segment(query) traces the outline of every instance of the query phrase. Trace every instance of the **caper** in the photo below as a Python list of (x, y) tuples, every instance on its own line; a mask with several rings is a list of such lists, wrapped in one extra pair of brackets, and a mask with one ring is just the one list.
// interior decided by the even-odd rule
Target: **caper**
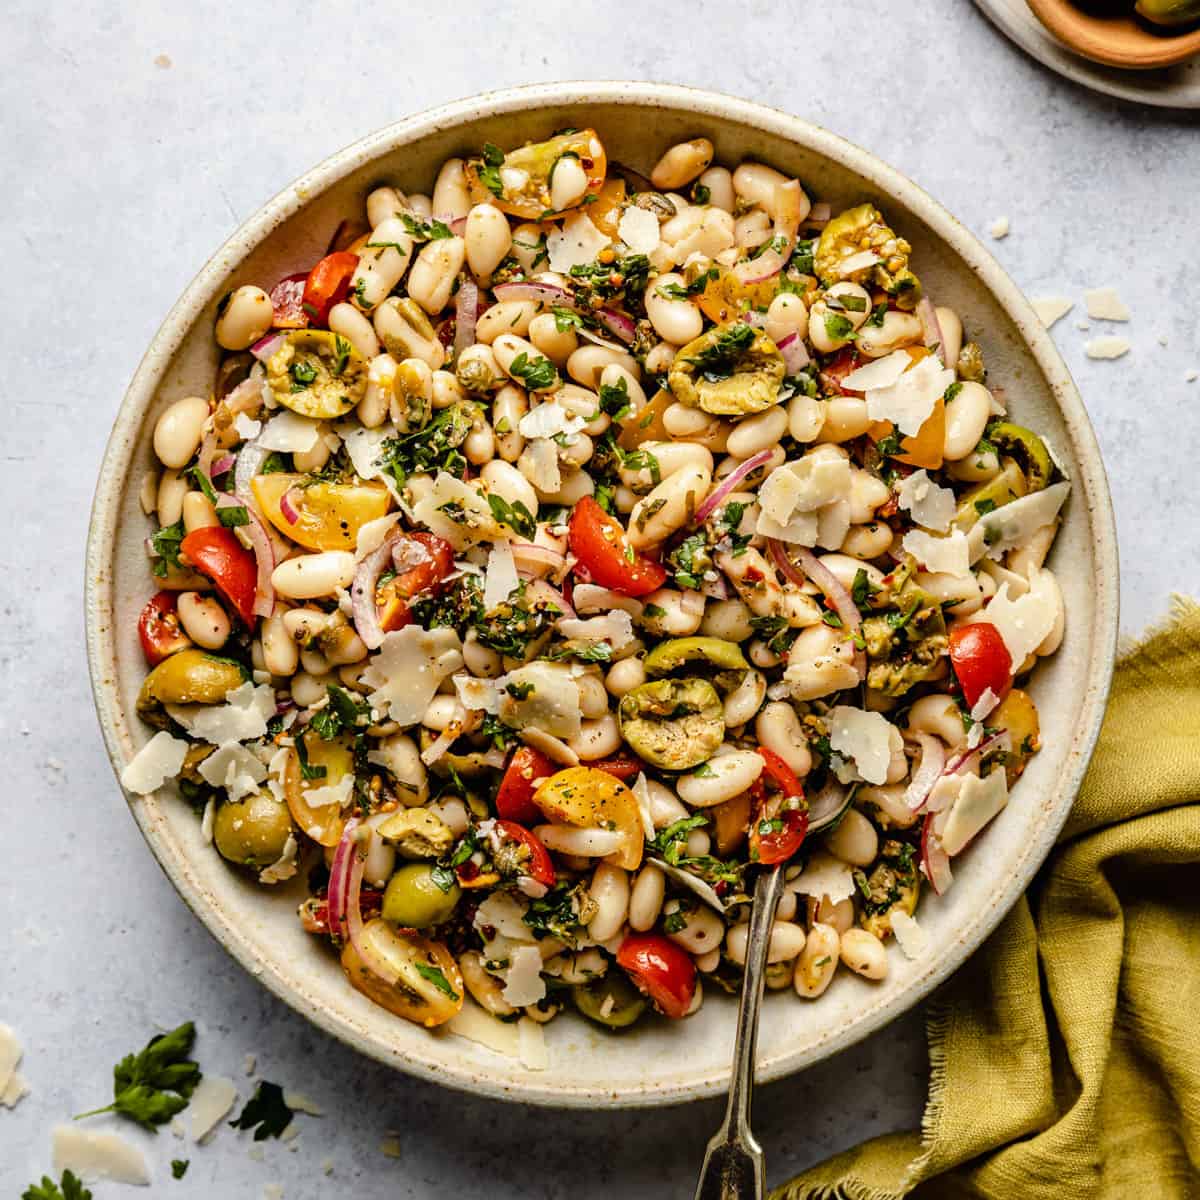
[(611, 1029), (625, 1028), (634, 1024), (647, 1008), (647, 1000), (620, 972), (610, 971), (606, 975), (587, 984), (575, 986), (572, 990), (572, 996), (577, 1009), (588, 1018)]
[(292, 831), (292, 820), (287, 806), (273, 797), (269, 792), (260, 792), (240, 800), (227, 802), (216, 811), (213, 827), (214, 842), (220, 854), (230, 862), (245, 866), (264, 867), (276, 862), (282, 855)]
[(424, 863), (411, 863), (400, 868), (389, 881), (385, 891), (382, 907), (382, 918), (394, 927), (426, 929), (447, 921), (453, 913), (462, 891), (444, 868), (437, 868)]

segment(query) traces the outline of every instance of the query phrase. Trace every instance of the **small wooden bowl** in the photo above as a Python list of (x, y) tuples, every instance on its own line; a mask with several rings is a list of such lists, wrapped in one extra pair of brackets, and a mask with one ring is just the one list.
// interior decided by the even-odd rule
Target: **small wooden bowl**
[(1200, 27), (1182, 33), (1156, 32), (1137, 18), (1133, 11), (1133, 3), (1090, 3), (1086, 9), (1071, 0), (1027, 0), (1028, 6), (1049, 32), (1077, 53), (1092, 61), (1120, 68), (1142, 70), (1173, 66), (1200, 53)]

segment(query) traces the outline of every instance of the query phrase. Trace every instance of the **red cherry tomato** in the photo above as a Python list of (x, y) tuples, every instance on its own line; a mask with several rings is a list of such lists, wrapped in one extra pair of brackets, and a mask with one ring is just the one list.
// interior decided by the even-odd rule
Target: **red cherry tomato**
[(808, 810), (800, 806), (803, 795), (803, 787), (796, 775), (779, 755), (763, 746), (757, 750), (764, 761), (763, 779), (772, 785), (778, 794), (767, 798), (765, 786), (757, 796), (752, 816), (749, 841), (751, 859), (767, 865), (783, 862), (793, 856), (803, 843), (808, 829)]
[(686, 1017), (694, 998), (696, 983), (696, 968), (690, 956), (680, 947), (666, 937), (651, 933), (634, 933), (625, 938), (617, 953), (617, 963), (624, 969), (638, 989), (648, 996), (659, 1010), (671, 1019)]
[(412, 618), (408, 602), (422, 593), (436, 588), (453, 568), (454, 558), (453, 547), (444, 539), (432, 533), (414, 532), (397, 539), (393, 551), (393, 558), (398, 573), (379, 587), (376, 593), (376, 602), (379, 610), (381, 627), (386, 631), (397, 630), (410, 623)]
[(861, 365), (857, 349), (851, 345), (839, 350), (821, 364), (820, 373), (827, 386), (844, 395), (860, 396), (864, 393), (843, 387), (842, 380)]
[(534, 824), (543, 821), (542, 813), (531, 801), (539, 782), (555, 774), (559, 768), (544, 754), (530, 746), (522, 746), (516, 750), (509, 762), (495, 797), (496, 812), (500, 818), (525, 824)]
[(231, 604), (247, 628), (254, 629), (256, 617), (254, 610), (257, 580), (257, 566), (254, 554), (242, 546), (231, 529), (220, 526), (199, 528), (185, 536), (181, 543), (181, 551), (197, 570), (209, 577), (222, 597)]
[(954, 628), (949, 635), (949, 652), (953, 668), (969, 708), (973, 708), (985, 691), (990, 689), (998, 699), (1008, 691), (1011, 681), (1011, 656), (996, 626), (986, 622), (978, 622)]
[(632, 596), (646, 595), (662, 586), (668, 573), (661, 565), (635, 552), (628, 546), (623, 528), (617, 520), (607, 514), (592, 497), (583, 497), (575, 507), (569, 522), (569, 542), (571, 550), (597, 585)]
[(171, 655), (190, 646), (191, 641), (181, 628), (177, 610), (177, 593), (164, 590), (157, 593), (143, 608), (138, 621), (138, 633), (146, 659), (151, 666), (155, 666)]
[(308, 327), (309, 319), (303, 307), (305, 283), (308, 276), (304, 272), (282, 278), (269, 293), (274, 312), (273, 329), (295, 329)]
[(346, 251), (335, 251), (319, 261), (309, 274), (303, 290), (302, 308), (314, 326), (327, 327), (330, 308), (348, 297), (352, 277), (358, 265), (358, 256)]
[(516, 844), (519, 863), (518, 873), (526, 875), (547, 887), (552, 887), (556, 880), (556, 872), (549, 852), (539, 838), (528, 829), (514, 821), (497, 818), (495, 825), (505, 842)]
[(625, 783), (634, 778), (645, 768), (645, 764), (639, 759), (633, 756), (618, 755), (609, 758), (588, 762), (587, 766), (594, 769), (601, 770)]
[[(328, 900), (325, 894), (308, 898), (300, 905), (298, 912), (302, 926), (307, 933), (330, 935), (332, 931), (329, 924)], [(382, 909), (383, 891), (365, 887), (361, 888), (359, 904), (364, 922), (380, 915)]]

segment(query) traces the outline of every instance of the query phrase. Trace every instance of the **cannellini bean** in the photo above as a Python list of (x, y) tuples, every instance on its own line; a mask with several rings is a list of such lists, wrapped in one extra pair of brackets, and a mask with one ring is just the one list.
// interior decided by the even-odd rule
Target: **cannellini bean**
[(793, 977), (793, 985), (797, 995), (803, 998), (816, 999), (827, 989), (835, 973), (839, 962), (840, 940), (837, 930), (818, 922), (810, 927), (805, 946), (796, 961)]
[(213, 505), (201, 491), (189, 491), (182, 499), (182, 515), (185, 531), (190, 533), (197, 529), (218, 526), (220, 522)]
[(461, 719), (460, 703), (456, 695), (438, 694), (429, 703), (421, 719), (421, 725), (438, 733), (444, 732)]
[(383, 185), (372, 190), (366, 201), (366, 211), (368, 223), (373, 229), (387, 219), (397, 217), (406, 210), (407, 204), (401, 193), (391, 186)]
[(537, 513), (538, 503), (537, 494), (532, 485), (518, 469), (507, 462), (499, 459), (490, 462), (481, 469), (480, 476), (488, 492), (498, 495), (511, 505), (521, 502), (531, 514)]
[(702, 857), (710, 853), (711, 847), (711, 840), (708, 834), (702, 829), (693, 829), (687, 835), (685, 842), (686, 854), (691, 857)]
[(608, 715), (608, 697), (603, 680), (598, 673), (589, 673), (580, 676), (576, 681), (579, 691), (581, 715), (588, 720), (597, 720)]
[(550, 504), (572, 507), (584, 497), (592, 495), (595, 489), (595, 482), (587, 471), (564, 466), (561, 472), (561, 486), (556, 492), (541, 494), (543, 500)]
[(884, 522), (870, 521), (872, 522), (852, 526), (843, 541), (841, 551), (844, 555), (861, 560), (868, 560), (880, 558), (888, 551), (893, 541), (893, 530)]
[[(802, 927), (794, 923), (775, 920), (772, 926), (767, 958), (768, 964), (789, 961), (797, 957), (804, 949), (806, 938)], [(725, 951), (730, 960), (740, 965), (745, 963), (749, 932), (749, 923), (740, 923), (731, 928), (726, 936)]]
[(317, 553), (300, 555), (285, 561), (274, 569), (271, 579), (273, 588), (287, 599), (307, 599), (332, 595), (339, 588), (349, 588), (357, 566), (353, 553), (346, 551), (325, 551)]
[(678, 348), (671, 343), (661, 342), (650, 349), (645, 358), (645, 370), (653, 376), (667, 372), (672, 364)]
[(755, 207), (736, 218), (734, 226), (735, 243), (740, 251), (749, 252), (764, 244), (771, 235), (771, 217), (763, 210)]
[(551, 206), (557, 213), (576, 205), (586, 192), (589, 184), (589, 177), (576, 157), (568, 155), (561, 158), (554, 164), (550, 177), (550, 194)]
[(706, 430), (715, 422), (720, 423), (718, 419), (700, 409), (676, 402), (669, 406), (663, 413), (663, 424), (668, 433), (677, 438), (689, 438)]
[(656, 922), (662, 907), (665, 893), (665, 878), (661, 869), (651, 863), (646, 863), (639, 872), (632, 888), (629, 900), (628, 918), (631, 928), (638, 932), (645, 932), (652, 928)]
[(290, 687), (291, 694), (294, 701), (299, 707), (309, 707), (326, 697), (328, 685), (336, 681), (329, 675), (313, 676), (306, 671), (302, 671), (293, 676)]
[(464, 984), (473, 999), (486, 1011), (496, 1017), (511, 1017), (517, 1010), (503, 998), (504, 983), (485, 969), (482, 956), (479, 951), (469, 950), (459, 957), (458, 963)]
[(932, 734), (942, 739), (951, 748), (958, 749), (965, 745), (966, 735), (958, 706), (948, 694), (930, 694), (915, 701), (909, 710), (906, 726), (907, 731), (914, 734), (920, 732)]
[(534, 263), (540, 256), (544, 263), (546, 234), (556, 227), (535, 223), (524, 223), (517, 226), (512, 232), (511, 253), (526, 274), (532, 274), (535, 269)]
[(853, 866), (866, 867), (873, 861), (878, 851), (879, 841), (878, 834), (869, 820), (855, 808), (849, 808), (837, 826), (825, 839), (826, 848), (836, 857)]
[(508, 333), (523, 337), (529, 330), (531, 323), (542, 307), (537, 300), (512, 300), (499, 302), (487, 309), (479, 318), (476, 329), (476, 338), (479, 343), (491, 345), (500, 334)]
[(314, 676), (328, 674), (331, 666), (324, 654), (315, 647), (307, 646), (302, 646), (300, 650), (300, 657), (303, 670), (308, 674)]
[(858, 680), (858, 672), (854, 665), (854, 645), (852, 640), (841, 632), (822, 624), (803, 629), (788, 652), (788, 667), (784, 677), (795, 700), (812, 700), (855, 685)]
[(624, 367), (635, 380), (640, 379), (641, 371), (637, 361), (630, 354), (605, 347), (592, 345), (584, 345), (571, 354), (566, 364), (568, 375), (579, 384), (594, 392), (598, 392), (600, 375), (607, 366), (614, 364)]
[(621, 848), (625, 835), (611, 830), (580, 828), (563, 825), (538, 825), (533, 831), (547, 848), (555, 852), (587, 858), (603, 858)]
[(882, 587), (885, 576), (881, 569), (845, 554), (833, 553), (820, 555), (819, 560), (847, 590), (850, 590), (859, 571), (864, 571), (870, 584), (876, 587)]
[(463, 650), (464, 663), (468, 671), (477, 678), (497, 679), (503, 672), (502, 657), (494, 650), (480, 643), (476, 631), (471, 629), (464, 641)]
[(628, 540), (635, 550), (643, 550), (659, 543), (684, 526), (708, 493), (712, 482), (712, 473), (700, 466), (686, 466), (665, 479), (634, 507), (630, 521)]
[(645, 630), (659, 636), (685, 636), (695, 633), (700, 627), (703, 617), (705, 602), (704, 597), (694, 592), (685, 593), (671, 588), (660, 588), (644, 597), (645, 604), (652, 613), (643, 612), (640, 623)]
[(447, 370), (441, 369), (434, 369), (432, 377), (432, 401), (434, 410), (440, 410), (462, 402), (467, 399), (467, 393), (454, 374)]
[(786, 175), (764, 164), (753, 162), (744, 162), (735, 169), (732, 176), (733, 189), (740, 200), (748, 207), (757, 205), (773, 218), (775, 216), (777, 188), (788, 181)]
[(189, 489), (189, 479), (180, 476), (178, 469), (168, 469), (163, 471), (159, 481), (156, 496), (156, 510), (159, 522), (163, 526), (173, 525), (181, 519), (184, 501)]
[(629, 877), (625, 870), (607, 863), (599, 863), (596, 868), (589, 886), (589, 894), (599, 907), (588, 926), (589, 936), (597, 942), (605, 942), (617, 934), (625, 922), (630, 907), (631, 891)]
[(535, 348), (555, 363), (556, 367), (564, 367), (571, 354), (578, 348), (579, 339), (572, 328), (560, 329), (555, 314), (543, 312), (533, 318), (528, 327), (528, 336)]
[(834, 903), (827, 894), (820, 897), (807, 896), (806, 907), (807, 915), (810, 925), (818, 922), (828, 925), (841, 935), (854, 925), (855, 913), (853, 901), (847, 897)]
[(736, 203), (731, 171), (723, 167), (713, 166), (702, 172), (697, 181), (698, 185), (708, 190), (708, 203), (732, 214)]
[[(785, 461), (786, 453), (781, 445), (770, 449), (770, 457), (760, 466), (754, 469), (745, 479), (746, 486), (755, 487), (768, 475)], [(715, 479), (719, 481), (726, 478), (743, 465), (745, 460), (731, 454), (722, 459), (715, 473)]]
[[(498, 366), (506, 375), (520, 383), (527, 383), (524, 376), (514, 374), (512, 370), (514, 362), (520, 361), (531, 366), (549, 361), (528, 341), (513, 334), (505, 333), (497, 336), (492, 344), (492, 351)], [(530, 388), (531, 391), (542, 393), (556, 390), (562, 385), (556, 368), (551, 377), (545, 384)]]
[(441, 167), (436, 179), (431, 201), (432, 213), (445, 223), (467, 216), (472, 206), (466, 179), (463, 160), (459, 158), (449, 158)]
[(409, 274), (406, 286), (408, 293), (428, 314), (440, 313), (448, 304), (454, 284), (465, 260), (465, 242), (461, 237), (438, 238), (427, 243), (418, 254)]
[(659, 191), (673, 191), (684, 187), (702, 173), (711, 163), (715, 149), (709, 139), (701, 137), (671, 146), (661, 157), (651, 172), (651, 181)]
[(605, 686), (610, 694), (618, 698), (646, 681), (646, 673), (640, 658), (629, 658), (616, 663), (610, 668), (605, 678)]
[(468, 829), (470, 822), (466, 807), (462, 800), (455, 797), (450, 797), (428, 805), (429, 811), (442, 820), (455, 836), (461, 836)]
[(809, 322), (808, 311), (802, 298), (794, 293), (782, 292), (774, 298), (768, 308), (764, 324), (764, 329), (768, 337), (777, 343), (795, 332), (801, 339), (806, 336)]
[(483, 282), (489, 281), (492, 273), (509, 252), (513, 238), (508, 220), (502, 212), (491, 204), (478, 204), (471, 208), (467, 216), (464, 234), (466, 260), (472, 272)]
[(154, 449), (159, 459), (166, 467), (176, 469), (184, 467), (194, 455), (202, 440), (204, 427), (209, 415), (208, 401), (201, 397), (193, 396), (183, 398), (170, 405), (157, 420), (153, 436)]
[(330, 331), (347, 339), (361, 356), (369, 361), (380, 354), (380, 345), (371, 322), (351, 303), (341, 302), (331, 307), (328, 318), (328, 324)]
[(740, 460), (748, 459), (763, 450), (777, 446), (788, 429), (788, 413), (780, 406), (775, 406), (755, 415), (742, 418), (728, 435), (727, 448), (729, 454)]
[(969, 615), (979, 610), (983, 604), (983, 591), (978, 579), (970, 574), (962, 576), (937, 573), (918, 572), (913, 581), (941, 605), (953, 605), (953, 616), (958, 617)]
[(835, 396), (823, 402), (824, 412), (824, 420), (816, 440), (821, 443), (840, 443), (851, 440), (865, 433), (871, 424), (865, 399), (849, 396)]
[(421, 758), (414, 738), (405, 733), (396, 732), (384, 737), (375, 748), (393, 778), (397, 799), (406, 806), (413, 807), (424, 804), (428, 798), (428, 782), (427, 769)]
[(893, 310), (886, 312), (880, 325), (865, 326), (860, 332), (856, 344), (861, 354), (868, 358), (879, 358), (905, 346), (920, 344), (923, 336), (923, 329), (919, 319), (913, 314)]
[(750, 788), (763, 772), (763, 758), (752, 751), (735, 750), (729, 753), (714, 757), (691, 773), (678, 777), (677, 786), (680, 799), (693, 808), (710, 807), (728, 800)]
[[(375, 308), (373, 318), (375, 331), (389, 354), (400, 360), (416, 358), (426, 362), (433, 371), (439, 369), (445, 361), (445, 348), (437, 337), (422, 309), (414, 301), (388, 297)], [(486, 352), (488, 347), (468, 347)]]
[(299, 648), (285, 627), (282, 614), (277, 611), (274, 615), (263, 620), (261, 627), (261, 640), (265, 669), (276, 677), (289, 677), (296, 672), (299, 662)]
[(517, 461), (525, 448), (525, 439), (519, 432), (519, 422), (528, 411), (527, 392), (513, 384), (505, 384), (496, 394), (492, 408), (493, 428), (496, 435), (497, 450), (501, 458), (510, 463)]
[(293, 466), (297, 472), (316, 472), (322, 469), (330, 457), (330, 448), (323, 438), (319, 438), (309, 451), (293, 451)]
[(985, 386), (972, 380), (960, 383), (960, 390), (945, 406), (945, 432), (943, 453), (946, 460), (956, 462), (967, 458), (979, 443), (991, 414), (991, 393)]
[(798, 777), (802, 779), (810, 772), (812, 764), (811, 752), (797, 713), (788, 701), (773, 701), (765, 706), (758, 715), (755, 725), (755, 733), (760, 744), (780, 756)]
[(648, 493), (658, 484), (686, 466), (691, 466), (705, 470), (711, 475), (713, 468), (713, 456), (706, 448), (685, 441), (677, 442), (646, 441), (639, 446), (639, 451), (654, 464), (636, 469), (623, 464), (618, 465), (618, 474), (621, 481), (635, 492)]
[(806, 444), (815, 441), (822, 432), (826, 416), (826, 405), (814, 398), (798, 393), (787, 402), (788, 428), (790, 434), (796, 441)]
[(193, 591), (179, 593), (177, 604), (179, 619), (185, 633), (202, 649), (215, 650), (221, 648), (228, 639), (231, 629), (230, 621), (220, 603), (212, 597), (205, 597)]
[(862, 786), (856, 794), (856, 801), (864, 806), (873, 806), (881, 816), (881, 822), (888, 827), (909, 828), (920, 818), (912, 809), (904, 799), (906, 788), (898, 783), (878, 786)]
[(865, 978), (873, 980), (881, 980), (886, 976), (888, 963), (886, 949), (880, 939), (864, 929), (852, 928), (840, 936), (840, 959), (849, 968)]
[(246, 350), (268, 332), (274, 319), (274, 310), (269, 296), (262, 288), (252, 285), (242, 285), (231, 293), (216, 321), (215, 336), (218, 343), (223, 349), (234, 351)]
[(668, 786), (656, 780), (647, 779), (646, 784), (651, 819), (655, 829), (659, 830), (675, 822), (691, 815), (687, 809)]
[(394, 288), (408, 268), (412, 252), (412, 239), (399, 216), (383, 220), (373, 231), (359, 253), (359, 260), (351, 280), (350, 293), (356, 306), (367, 312), (373, 310)]
[(744, 673), (741, 683), (724, 699), (724, 719), (727, 727), (736, 728), (751, 720), (759, 710), (765, 698), (767, 685), (765, 677), (756, 670), (749, 670)]
[(621, 747), (621, 736), (616, 716), (610, 713), (598, 719), (581, 721), (580, 733), (567, 740), (567, 745), (585, 762), (599, 760), (615, 754)]
[(947, 307), (938, 306), (934, 310), (942, 336), (943, 344), (942, 348), (944, 361), (952, 367), (956, 364), (961, 350), (963, 339), (963, 326), (960, 318), (955, 311)]
[(756, 638), (750, 642), (747, 652), (747, 656), (753, 665), (765, 669), (769, 669), (779, 665), (782, 660), (781, 656), (773, 651), (760, 639)]
[(482, 422), (470, 432), (463, 443), (462, 449), (464, 455), (471, 464), (481, 466), (492, 460), (495, 456), (495, 437), (492, 427), (486, 422)]
[(700, 629), (704, 635), (738, 643), (748, 640), (753, 634), (752, 618), (753, 614), (746, 604), (738, 599), (711, 601), (706, 607)]
[(361, 423), (368, 428), (376, 428), (387, 418), (394, 392), (398, 364), (388, 353), (375, 355), (369, 362), (366, 386), (363, 397), (356, 408), (356, 414)]
[(367, 842), (363, 870), (363, 880), (370, 886), (380, 888), (385, 887), (395, 868), (396, 850), (394, 846), (384, 841), (376, 831), (378, 826), (388, 819), (390, 813), (378, 812), (367, 818), (363, 823), (370, 832)]
[(575, 985), (585, 984), (592, 980), (604, 976), (608, 967), (608, 961), (598, 949), (593, 947), (579, 951), (561, 953), (553, 956), (545, 965), (545, 972), (556, 977), (564, 984)]
[(700, 336), (703, 330), (703, 317), (698, 307), (690, 299), (674, 298), (667, 294), (672, 287), (684, 287), (685, 281), (682, 275), (667, 272), (654, 280), (647, 286), (644, 295), (646, 313), (657, 334), (666, 341), (679, 345), (685, 344)]
[(725, 921), (705, 905), (688, 900), (672, 899), (663, 904), (662, 915), (673, 924), (683, 921), (681, 927), (668, 933), (669, 938), (693, 954), (703, 954), (720, 947), (725, 933)]
[(851, 471), (851, 482), (849, 498), (851, 524), (861, 524), (873, 519), (875, 510), (889, 499), (891, 493), (887, 484), (867, 471), (854, 467)]

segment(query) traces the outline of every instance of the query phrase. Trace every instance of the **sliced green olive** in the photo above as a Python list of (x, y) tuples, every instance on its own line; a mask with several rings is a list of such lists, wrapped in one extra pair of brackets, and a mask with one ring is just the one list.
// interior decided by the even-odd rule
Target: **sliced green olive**
[(402, 855), (409, 858), (435, 858), (449, 850), (455, 840), (453, 832), (434, 812), (422, 807), (400, 808), (378, 827), (378, 833), (387, 841), (394, 842)]
[(1030, 429), (1008, 422), (1001, 422), (989, 426), (985, 436), (1000, 452), (1007, 453), (1019, 463), (1024, 471), (1029, 492), (1039, 491), (1046, 487), (1054, 471), (1054, 465), (1044, 441)]
[(420, 929), (426, 929), (443, 923), (451, 918), (462, 892), (454, 880), (452, 872), (444, 868), (437, 868), (424, 863), (412, 863), (401, 867), (389, 880), (382, 903), (382, 918), (393, 926)]
[(784, 361), (774, 342), (764, 333), (744, 323), (737, 322), (712, 329), (681, 348), (676, 354), (668, 379), (670, 391), (679, 402), (716, 415), (738, 415), (759, 412), (779, 403), (781, 386), (786, 372)]
[(367, 364), (346, 337), (324, 330), (303, 329), (289, 332), (266, 364), (268, 383), (276, 400), (285, 407), (301, 415), (318, 419), (330, 419), (344, 415), (362, 399), (366, 387)]
[[(826, 288), (839, 281), (872, 282), (893, 296), (899, 308), (913, 310), (921, 297), (921, 284), (908, 265), (911, 246), (888, 226), (878, 209), (873, 204), (867, 203), (845, 211), (830, 220), (823, 230), (814, 253), (815, 271)], [(863, 252), (874, 252), (881, 261), (863, 266), (855, 266), (855, 262)]]
[(210, 654), (198, 649), (187, 649), (172, 655), (153, 669), (144, 681), (137, 702), (137, 711), (150, 723), (164, 723), (161, 710), (164, 704), (217, 704), (223, 702), (227, 693), (241, 685), (248, 677), (244, 668), (236, 661)]
[(226, 802), (217, 809), (213, 824), (214, 843), (222, 857), (238, 865), (264, 867), (276, 862), (282, 856), (293, 827), (288, 807), (268, 792), (260, 792), (238, 801)]
[(892, 914), (900, 910), (911, 916), (917, 905), (920, 888), (920, 876), (914, 864), (911, 846), (890, 839), (884, 842), (879, 858), (868, 876), (859, 885), (863, 900), (859, 925), (882, 940), (892, 933)]
[(610, 971), (603, 977), (584, 985), (577, 985), (572, 990), (572, 997), (578, 1010), (588, 1018), (611, 1029), (622, 1029), (633, 1025), (646, 1009), (648, 1004), (647, 1000), (620, 972)]
[(687, 770), (709, 759), (724, 740), (725, 729), (723, 703), (712, 684), (700, 678), (663, 679), (645, 683), (633, 689), (622, 698), (618, 714), (622, 736), (641, 758), (662, 769), (673, 771)]
[(644, 666), (647, 675), (652, 678), (664, 676), (691, 662), (705, 661), (720, 670), (748, 670), (750, 665), (737, 644), (719, 638), (706, 636), (693, 636), (668, 640), (659, 644), (645, 657)]
[(970, 530), (982, 515), (1025, 495), (1028, 489), (1025, 476), (1020, 467), (1013, 459), (1005, 459), (1002, 470), (993, 478), (978, 485), (963, 495), (956, 511), (954, 525), (965, 532)]

